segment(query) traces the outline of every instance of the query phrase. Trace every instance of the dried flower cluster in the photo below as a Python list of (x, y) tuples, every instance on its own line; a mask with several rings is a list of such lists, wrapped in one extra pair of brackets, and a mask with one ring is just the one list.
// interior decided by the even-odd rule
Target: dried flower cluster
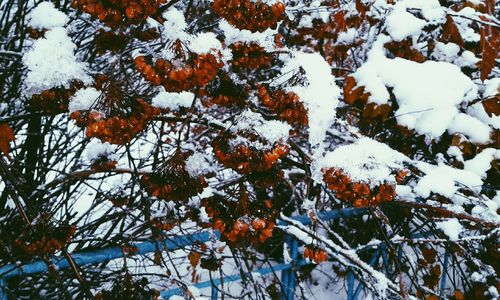
[(328, 257), (327, 253), (326, 251), (310, 245), (309, 245), (305, 247), (304, 252), (304, 258), (305, 258), (315, 263), (319, 264), (319, 263), (327, 261)]
[(277, 24), (283, 17), (285, 10), (285, 6), (281, 1), (271, 5), (267, 5), (261, 1), (254, 2), (250, 0), (215, 0), (213, 3), (213, 8), (219, 15), (227, 20), (231, 24), (240, 29), (245, 29), (253, 32), (257, 31), (262, 32), (269, 28), (276, 28)]
[(41, 256), (41, 257), (52, 254), (56, 251), (60, 250), (67, 245), (76, 231), (76, 227), (70, 224), (55, 226), (50, 221), (50, 216), (47, 214), (41, 214), (30, 227), (25, 229), (22, 236), (14, 241), (14, 247), (24, 255), (28, 257), (37, 256)]
[(150, 194), (161, 199), (179, 201), (187, 201), (190, 197), (202, 192), (207, 185), (205, 179), (202, 175), (194, 179), (186, 170), (185, 161), (192, 153), (177, 150), (173, 155), (162, 164), (153, 174), (143, 175), (141, 179), (141, 183)]
[(74, 80), (71, 84), (69, 88), (57, 87), (42, 91), (41, 93), (32, 95), (29, 108), (34, 111), (42, 111), (48, 114), (57, 114), (68, 111), (68, 105), (70, 97), (74, 95), (77, 90), (83, 87), (83, 82)]
[[(268, 149), (257, 149), (243, 141), (239, 143), (235, 136), (230, 134), (222, 134), (214, 140), (212, 144), (214, 151), (216, 157), (221, 164), (242, 174), (247, 174), (253, 172), (260, 172), (268, 170), (274, 166), (277, 163), (278, 159), (287, 155), (289, 151), (288, 145), (277, 143)], [(247, 134), (247, 138), (251, 141), (263, 140), (258, 137), (258, 136)]]
[(293, 92), (286, 92), (282, 90), (277, 90), (273, 92), (269, 93), (268, 89), (264, 86), (260, 86), (258, 90), (258, 96), (263, 105), (265, 106), (278, 116), (279, 119), (287, 122), (293, 125), (308, 125), (308, 119), (307, 110), (304, 106), (297, 94)]
[[(376, 206), (384, 202), (389, 202), (393, 200), (396, 195), (394, 184), (386, 183), (380, 184), (374, 187), (370, 187), (367, 183), (361, 182), (353, 182), (341, 169), (333, 168), (328, 169), (323, 169), (323, 179), (329, 189), (335, 191), (337, 198), (351, 203), (357, 207), (361, 207)], [(407, 175), (403, 170), (396, 175), (397, 180), (400, 181)]]
[(149, 81), (155, 85), (162, 85), (168, 92), (178, 92), (190, 90), (196, 87), (203, 87), (216, 77), (217, 72), (223, 65), (217, 57), (212, 54), (198, 54), (192, 53), (183, 67), (177, 67), (169, 61), (160, 58), (155, 61), (154, 65), (147, 63), (145, 56), (139, 56), (135, 58), (135, 64), (138, 71)]
[(262, 68), (266, 68), (270, 67), (271, 62), (272, 58), (271, 54), (267, 53), (263, 47), (256, 43), (250, 43), (237, 42), (228, 46), (232, 51), (233, 57), (231, 61), (231, 64), (235, 70), (252, 70)]
[(166, 0), (73, 0), (72, 5), (73, 7), (89, 14), (93, 17), (98, 19), (102, 22), (111, 27), (117, 27), (129, 24), (137, 24), (144, 21), (151, 15), (156, 13), (160, 5), (166, 3)]

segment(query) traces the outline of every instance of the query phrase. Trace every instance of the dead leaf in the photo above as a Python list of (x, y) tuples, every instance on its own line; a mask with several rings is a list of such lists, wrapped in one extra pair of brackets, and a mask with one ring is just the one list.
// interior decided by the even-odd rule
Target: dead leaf
[(14, 140), (15, 140), (15, 136), (12, 130), (7, 123), (0, 123), (0, 150), (5, 154), (3, 155), (8, 155), (9, 153), (9, 143)]
[(493, 115), (498, 116), (500, 115), (500, 95), (495, 96), (497, 97), (490, 98), (482, 101), (482, 104), (485, 111), (488, 115), (491, 118)]
[(458, 29), (453, 19), (450, 15), (448, 15), (445, 23), (443, 26), (443, 30), (440, 39), (441, 42), (447, 42), (445, 43), (451, 42), (457, 44), (462, 47), (464, 46), (464, 42)]
[[(484, 80), (488, 77), (495, 65), (495, 62), (499, 55), (497, 50), (500, 45), (500, 33), (498, 28), (486, 25), (483, 25), (480, 31), (480, 43), (482, 55), (482, 59), (479, 63), (480, 77), (481, 80)], [(488, 0), (485, 2), (486, 8), (486, 13), (490, 15), (494, 15), (495, 7), (494, 0)], [(488, 21), (487, 17), (481, 16), (479, 17), (484, 21)]]

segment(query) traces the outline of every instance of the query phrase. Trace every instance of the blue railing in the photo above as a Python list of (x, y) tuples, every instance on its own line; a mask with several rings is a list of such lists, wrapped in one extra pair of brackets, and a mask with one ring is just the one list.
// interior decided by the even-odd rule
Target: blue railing
[[(285, 235), (285, 242), (290, 250), (291, 263), (283, 263), (255, 270), (250, 273), (258, 273), (262, 275), (281, 271), (281, 300), (293, 300), (295, 292), (295, 269), (310, 263), (305, 260), (298, 260), (298, 254), (299, 241), (290, 235)], [(210, 232), (204, 232), (174, 237), (165, 241), (145, 242), (133, 244), (136, 248), (133, 255), (147, 254), (160, 250), (174, 251), (193, 244), (210, 241), (211, 237)], [(8, 299), (6, 291), (6, 280), (15, 276), (25, 276), (45, 272), (49, 269), (45, 261), (36, 261), (25, 265), (12, 264), (0, 267), (0, 300)], [(124, 255), (121, 247), (112, 247), (88, 252), (76, 253), (71, 255), (77, 265), (81, 266), (103, 262), (122, 257)], [(218, 286), (223, 283), (238, 281), (242, 279), (241, 275), (233, 275), (189, 285), (199, 289), (212, 287), (211, 298), (214, 300), (218, 298), (219, 291)], [(318, 218), (325, 220), (334, 220), (343, 217), (352, 217), (365, 214), (367, 209), (346, 208), (339, 210), (335, 210), (318, 214)], [(363, 289), (363, 283), (359, 282), (356, 286), (354, 271), (350, 270), (347, 277), (347, 300), (354, 300), (358, 298)], [(386, 271), (390, 270), (385, 246), (381, 244), (372, 256), (369, 262), (373, 267), (381, 255)], [(63, 257), (52, 257), (51, 262), (57, 269), (69, 268), (69, 262)], [(159, 293), (164, 298), (182, 294), (186, 291), (181, 288), (175, 288)], [(301, 215), (292, 217), (306, 226), (312, 222), (308, 216)], [(443, 291), (446, 284), (446, 277), (444, 271), (440, 286)], [(448, 261), (447, 256), (445, 256), (445, 265)], [(279, 221), (278, 225), (285, 224)]]

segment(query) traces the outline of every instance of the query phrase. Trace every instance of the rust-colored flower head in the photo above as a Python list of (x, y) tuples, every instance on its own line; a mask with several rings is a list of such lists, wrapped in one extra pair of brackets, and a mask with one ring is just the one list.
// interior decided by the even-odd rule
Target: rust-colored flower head
[(258, 1), (254, 2), (250, 0), (214, 0), (213, 4), (213, 8), (215, 12), (228, 21), (232, 25), (240, 29), (245, 29), (254, 32), (258, 31), (262, 32), (269, 28), (276, 29), (277, 23), (283, 19), (285, 10), (285, 5), (281, 2), (277, 2), (271, 5)]
[(41, 93), (32, 95), (29, 105), (29, 110), (34, 111), (41, 111), (48, 114), (58, 114), (63, 113), (68, 111), (68, 106), (69, 100), (74, 94), (78, 89), (82, 88), (84, 84), (80, 81), (75, 80), (71, 84), (69, 88), (59, 87), (52, 88), (48, 90), (42, 91)]
[(72, 7), (89, 14), (94, 18), (98, 19), (102, 22), (111, 27), (116, 27), (125, 26), (131, 24), (139, 24), (143, 22), (151, 15), (157, 13), (159, 6), (167, 2), (166, 0), (72, 0)]
[(220, 58), (220, 53), (196, 53), (187, 51), (179, 39), (172, 44), (172, 50), (175, 54), (175, 61), (167, 60), (159, 57), (153, 64), (150, 59), (144, 56), (139, 56), (135, 58), (135, 64), (136, 68), (144, 77), (148, 81), (157, 86), (162, 85), (167, 92), (176, 92), (187, 91), (196, 88), (201, 88), (205, 86), (214, 79), (223, 64)]
[(129, 142), (140, 132), (144, 130), (148, 122), (155, 116), (159, 114), (159, 110), (151, 106), (141, 99), (139, 99), (125, 95), (116, 83), (101, 76), (96, 79), (95, 86), (101, 91), (101, 95), (89, 110), (83, 111), (75, 111), (69, 116), (77, 122), (77, 126), (86, 127), (86, 136), (99, 138), (102, 142), (108, 142), (114, 144), (124, 144)]
[(52, 222), (49, 214), (44, 213), (38, 216), (32, 224), (24, 230), (23, 235), (14, 241), (14, 248), (19, 251), (25, 256), (29, 257), (36, 256), (44, 256), (52, 254), (56, 251), (60, 250), (68, 244), (76, 230), (76, 226), (64, 223), (56, 226)]
[(287, 122), (292, 125), (308, 125), (308, 117), (307, 110), (304, 105), (300, 100), (299, 96), (293, 92), (286, 92), (282, 90), (277, 90), (270, 93), (263, 85), (260, 85), (258, 89), (258, 96), (261, 103), (278, 116), (279, 119)]

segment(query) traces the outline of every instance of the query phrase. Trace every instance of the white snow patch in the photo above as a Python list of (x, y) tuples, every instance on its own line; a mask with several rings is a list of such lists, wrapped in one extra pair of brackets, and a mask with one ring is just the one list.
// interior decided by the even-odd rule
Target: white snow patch
[(253, 132), (266, 140), (271, 144), (273, 144), (276, 142), (283, 142), (287, 140), (289, 136), (289, 131), (291, 130), (291, 126), (289, 124), (276, 120), (266, 121), (259, 113), (255, 113), (249, 110), (245, 110), (241, 115), (236, 118), (234, 123), (231, 129), (233, 132), (242, 131)]
[(453, 121), (449, 124), (448, 128), (448, 132), (452, 134), (457, 133), (461, 133), (467, 136), (472, 143), (483, 144), (487, 144), (490, 140), (491, 128), (479, 120), (473, 117), (463, 113), (459, 113), (454, 117)]
[(54, 3), (46, 1), (39, 4), (32, 11), (29, 16), (28, 26), (38, 29), (51, 29), (55, 27), (63, 27), (67, 23), (69, 19), (67, 15), (55, 8)]
[(460, 48), (457, 44), (453, 43), (448, 43), (436, 42), (435, 47), (432, 53), (432, 57), (437, 60), (451, 63), (456, 65), (460, 67), (474, 67), (479, 60), (471, 51), (465, 50), (460, 55)]
[(396, 170), (401, 170), (404, 168), (403, 163), (409, 160), (406, 156), (383, 143), (378, 142), (372, 139), (366, 137), (358, 140), (352, 144), (341, 146), (329, 153), (323, 158), (318, 161), (318, 169), (335, 167), (340, 169), (354, 181), (361, 181), (366, 183), (373, 187), (386, 182), (391, 183), (395, 183), (395, 179), (392, 173)]
[(205, 154), (198, 152), (197, 152), (188, 157), (186, 161), (185, 162), (186, 170), (189, 174), (191, 177), (195, 178), (201, 175), (203, 175), (213, 171), (213, 161), (212, 161), (208, 158), (207, 158)]
[(473, 158), (464, 162), (464, 169), (481, 177), (482, 178), (486, 178), (486, 173), (491, 167), (491, 161), (500, 159), (500, 150), (492, 148), (488, 148), (483, 150)]
[(101, 157), (110, 157), (115, 151), (116, 147), (106, 142), (102, 143), (99, 139), (92, 139), (87, 145), (85, 149), (86, 155), (89, 161), (95, 160)]
[(70, 99), (68, 107), (70, 113), (81, 110), (89, 110), (96, 101), (101, 95), (101, 92), (92, 87), (80, 89), (75, 92), (75, 93)]
[(87, 75), (87, 65), (77, 61), (74, 53), (76, 46), (68, 36), (64, 28), (57, 27), (46, 32), (45, 37), (34, 41), (33, 48), (23, 55), (23, 61), (28, 70), (25, 82), (27, 89), (26, 94), (31, 95), (55, 87), (61, 86), (68, 87), (73, 80), (80, 80), (87, 84), (92, 82), (91, 77)]
[(369, 101), (378, 104), (386, 104), (390, 98), (387, 87), (391, 87), (398, 103), (399, 107), (395, 113), (397, 122), (402, 125), (415, 130), (420, 134), (426, 134), (434, 138), (438, 138), (449, 128), (451, 123), (459, 112), (458, 107), (462, 102), (474, 99), (477, 95), (477, 88), (470, 78), (463, 74), (457, 66), (444, 62), (427, 61), (423, 63), (419, 63), (401, 58), (388, 59), (383, 48), (383, 44), (389, 41), (389, 37), (381, 35), (370, 50), (368, 61), (357, 70), (353, 75), (358, 85), (364, 87), (366, 92), (370, 93)]
[(186, 107), (186, 108), (190, 107), (193, 101), (194, 97), (193, 93), (185, 91), (178, 93), (165, 92), (163, 91), (158, 94), (152, 99), (152, 105), (156, 107), (164, 109), (177, 110), (182, 107)]
[[(338, 99), (340, 95), (340, 90), (335, 83), (335, 79), (331, 72), (330, 66), (319, 53), (307, 53), (295, 51), (292, 57), (281, 71), (282, 76), (274, 84), (281, 84), (289, 80), (300, 67), (305, 71), (305, 77), (308, 82), (304, 85), (298, 85), (287, 88), (296, 93), (304, 104), (308, 112), (309, 128), (309, 143), (314, 147), (318, 147), (322, 149), (324, 140), (326, 136), (326, 132), (336, 118), (336, 109), (338, 105)], [(321, 150), (316, 152), (321, 155)]]
[(416, 38), (420, 35), (422, 28), (426, 25), (426, 21), (415, 17), (413, 14), (407, 12), (404, 4), (399, 3), (394, 6), (394, 9), (391, 13), (386, 19), (386, 29), (387, 31), (394, 41), (401, 41), (411, 36)]
[(219, 21), (219, 28), (223, 31), (225, 38), (224, 42), (227, 45), (238, 42), (251, 43), (257, 43), (267, 51), (274, 51), (275, 47), (274, 36), (278, 33), (277, 29), (273, 29), (269, 28), (262, 32), (252, 32), (248, 30), (240, 30), (233, 26), (229, 24), (226, 20), (223, 19)]
[(483, 94), (483, 97), (490, 97), (500, 94), (500, 78), (493, 78), (488, 80), (488, 79), (484, 81), (485, 86)]
[(189, 34), (185, 32), (186, 28), (187, 28), (187, 24), (185, 20), (184, 14), (175, 8), (171, 8), (163, 14), (165, 21), (163, 25), (162, 35), (167, 39), (172, 41), (177, 39), (182, 40), (187, 40)]
[(207, 32), (205, 33), (201, 33), (199, 34), (191, 41), (189, 50), (195, 53), (202, 54), (211, 52), (215, 50), (221, 50), (222, 46), (221, 43), (213, 32)]
[(404, 0), (404, 5), (408, 8), (420, 9), (423, 17), (427, 20), (432, 24), (440, 24), (445, 22), (446, 18), (446, 12), (439, 2), (439, 0)]
[(436, 222), (436, 226), (437, 228), (442, 230), (444, 234), (448, 236), (451, 241), (455, 241), (458, 240), (460, 234), (463, 229), (463, 228), (459, 221), (456, 218), (452, 218), (445, 221), (440, 222)]
[(463, 154), (459, 147), (455, 146), (450, 146), (447, 151), (446, 153), (451, 157), (455, 157), (458, 161), (462, 162), (464, 161)]
[(433, 165), (422, 162), (417, 162), (416, 165), (420, 170), (427, 174), (418, 181), (418, 182), (414, 189), (415, 193), (420, 196), (425, 198), (430, 196), (431, 192), (439, 194), (446, 197), (452, 197), (459, 187), (457, 185), (465, 186), (476, 191), (480, 190), (483, 183), (480, 176), (471, 172), (464, 170), (456, 169), (446, 165)]

